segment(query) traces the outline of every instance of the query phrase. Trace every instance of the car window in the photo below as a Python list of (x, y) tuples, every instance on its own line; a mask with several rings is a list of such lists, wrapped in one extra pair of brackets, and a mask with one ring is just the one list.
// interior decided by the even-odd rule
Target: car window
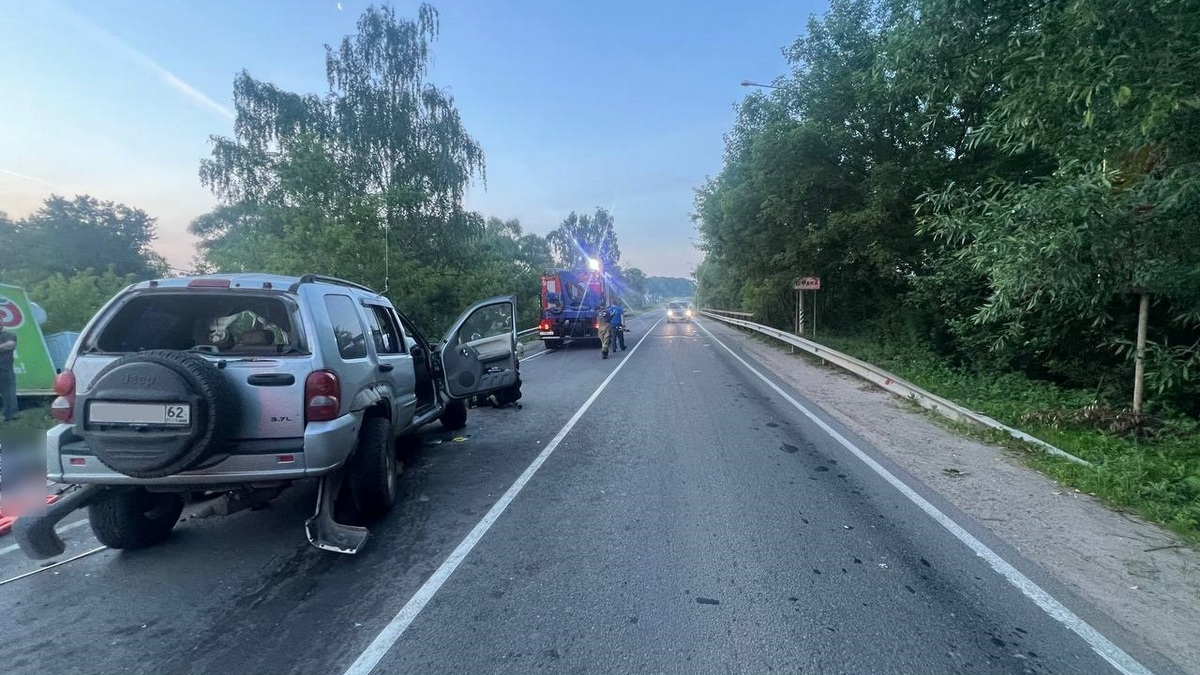
[(364, 358), (367, 354), (365, 333), (353, 301), (349, 296), (339, 295), (326, 295), (325, 302), (330, 320), (330, 328), (333, 332), (341, 357), (346, 360)]
[(135, 296), (124, 303), (100, 329), (92, 344), (101, 352), (124, 353), (156, 349), (189, 350), (234, 355), (298, 353), (302, 351), (298, 331), (294, 330), (291, 307), (281, 297), (243, 294), (201, 294), (193, 292), (173, 293), (158, 291)]
[(407, 351), (393, 316), (385, 307), (377, 305), (368, 305), (367, 319), (372, 335), (377, 354), (399, 354)]
[(474, 311), (467, 319), (459, 330), (457, 337), (459, 345), (470, 342), (512, 332), (512, 315), (511, 306), (506, 303), (483, 306)]
[(415, 327), (407, 317), (393, 310), (392, 313), (399, 322), (403, 335), (403, 339), (409, 353), (416, 347), (427, 342), (423, 334), (418, 330)]

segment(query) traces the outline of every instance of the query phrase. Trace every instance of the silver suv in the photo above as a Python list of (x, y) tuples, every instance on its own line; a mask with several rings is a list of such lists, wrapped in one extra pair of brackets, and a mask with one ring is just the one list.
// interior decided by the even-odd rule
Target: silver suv
[(368, 538), (363, 525), (388, 513), (397, 497), (397, 440), (436, 419), (451, 430), (466, 425), (467, 398), (492, 394), (509, 403), (520, 397), (514, 299), (500, 296), (469, 307), (436, 347), (383, 296), (357, 284), (323, 276), (283, 277), (259, 273), (159, 279), (130, 286), (109, 302), (86, 327), (56, 383), (52, 414), (60, 423), (47, 433), (48, 478), (63, 483), (82, 485), (39, 515), (21, 518), (14, 530), (25, 553), (39, 559), (64, 552), (53, 526), (71, 511), (87, 505), (91, 527), (101, 543), (113, 548), (139, 548), (157, 543), (169, 536), (188, 498), (219, 495), (210, 510), (221, 515), (267, 502), (296, 479), (319, 478), (316, 514), (305, 523), (310, 542), (324, 549), (354, 554)]

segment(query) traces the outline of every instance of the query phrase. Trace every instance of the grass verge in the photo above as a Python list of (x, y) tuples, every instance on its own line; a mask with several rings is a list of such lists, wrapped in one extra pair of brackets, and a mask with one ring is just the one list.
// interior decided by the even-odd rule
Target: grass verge
[(1146, 439), (1112, 433), (1077, 421), (1071, 415), (1053, 415), (1053, 411), (1080, 411), (1094, 401), (1091, 391), (1067, 389), (1012, 373), (976, 372), (954, 368), (931, 352), (911, 345), (889, 344), (859, 337), (822, 336), (821, 343), (894, 373), (927, 390), (1028, 433), (1066, 451), (1094, 463), (1092, 467), (1079, 466), (1023, 445), (1028, 462), (1040, 471), (1079, 491), (1094, 495), (1111, 506), (1165, 526), (1193, 544), (1200, 543), (1200, 436), (1196, 420), (1176, 416), (1159, 420), (1156, 438)]
[(45, 432), (54, 426), (55, 422), (49, 413), (50, 399), (21, 399), (21, 409), (19, 417), (12, 421), (0, 421), (0, 434), (11, 432)]

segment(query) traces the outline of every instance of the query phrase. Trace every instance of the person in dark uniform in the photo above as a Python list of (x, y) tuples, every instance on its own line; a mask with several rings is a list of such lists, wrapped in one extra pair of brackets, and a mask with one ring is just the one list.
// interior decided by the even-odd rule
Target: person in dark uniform
[(0, 395), (2, 399), (4, 419), (8, 421), (16, 420), (19, 412), (15, 371), (15, 352), (17, 345), (17, 336), (12, 332), (0, 328)]
[(608, 311), (610, 315), (610, 329), (614, 348), (613, 351), (626, 351), (626, 347), (624, 335), (625, 330), (623, 308), (618, 304), (609, 307)]

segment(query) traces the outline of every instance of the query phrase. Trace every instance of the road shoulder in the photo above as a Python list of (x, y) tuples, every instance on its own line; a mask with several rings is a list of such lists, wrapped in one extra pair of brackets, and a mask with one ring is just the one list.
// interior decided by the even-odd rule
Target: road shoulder
[(1189, 672), (1200, 672), (1200, 553), (1190, 548), (1177, 547), (1178, 540), (1165, 529), (1110, 509), (1093, 498), (1063, 486), (1023, 464), (1014, 452), (961, 436), (889, 394), (860, 379), (830, 367), (815, 365), (783, 348), (765, 344), (718, 322), (704, 322), (721, 339), (734, 340), (743, 350), (929, 487), (1133, 634)]

